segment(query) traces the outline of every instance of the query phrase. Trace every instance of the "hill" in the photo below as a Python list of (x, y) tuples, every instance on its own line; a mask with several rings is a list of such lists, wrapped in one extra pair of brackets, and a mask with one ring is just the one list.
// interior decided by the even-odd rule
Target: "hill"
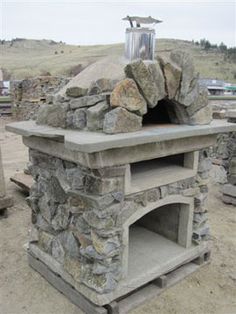
[[(108, 55), (123, 55), (124, 44), (103, 45), (85, 46), (68, 45), (62, 42), (57, 42), (50, 40), (37, 40), (15, 39), (10, 41), (1, 41), (0, 48), (0, 66), (11, 79), (20, 79), (48, 74), (54, 75), (73, 76), (80, 72), (83, 68), (97, 60)], [(236, 64), (225, 60), (225, 55), (217, 50), (213, 49), (207, 51), (191, 42), (182, 40), (170, 39), (158, 39), (156, 47), (156, 54), (161, 53), (168, 52), (175, 49), (181, 49), (186, 51), (192, 55), (197, 70), (202, 78), (207, 78), (222, 79), (231, 82), (236, 82)]]

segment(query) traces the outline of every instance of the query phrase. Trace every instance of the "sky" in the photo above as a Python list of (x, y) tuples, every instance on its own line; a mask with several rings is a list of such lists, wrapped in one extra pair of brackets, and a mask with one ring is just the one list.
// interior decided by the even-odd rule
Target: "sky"
[(112, 1), (96, 1), (62, 0), (58, 1), (52, 0), (17, 0), (13, 1), (9, 0), (0, 0), (0, 38), (9, 40), (13, 38), (48, 39), (65, 42), (69, 44), (83, 45), (104, 44), (124, 42), (124, 33), (128, 23), (121, 19), (127, 15), (150, 16), (163, 20), (163, 23), (156, 25), (156, 38), (170, 38), (192, 40), (198, 40), (202, 38), (208, 39), (211, 43), (215, 43), (219, 44), (223, 41), (228, 47), (236, 46), (236, 1), (219, 1), (215, 0), (197, 1), (198, 0), (166, 1), (162, 0), (156, 1)]

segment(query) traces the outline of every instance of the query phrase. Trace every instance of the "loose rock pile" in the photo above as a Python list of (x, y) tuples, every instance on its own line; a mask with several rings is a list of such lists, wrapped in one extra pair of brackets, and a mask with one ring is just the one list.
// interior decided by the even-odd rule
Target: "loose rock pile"
[[(110, 134), (136, 131), (141, 129), (143, 116), (147, 113), (149, 109), (155, 108), (161, 100), (165, 100), (168, 113), (172, 123), (196, 125), (199, 124), (209, 124), (212, 119), (212, 112), (208, 105), (207, 92), (201, 89), (198, 82), (198, 76), (195, 72), (192, 60), (185, 52), (180, 51), (176, 51), (171, 53), (169, 57), (159, 57), (158, 61), (154, 62), (138, 60), (123, 66), (124, 75), (120, 75), (120, 79), (99, 78), (95, 81), (91, 80), (91, 84), (87, 87), (79, 84), (72, 86), (71, 82), (63, 90), (65, 91), (47, 99), (47, 105), (41, 107), (38, 116), (37, 123), (49, 125), (55, 127), (83, 130), (100, 131)], [(91, 71), (86, 69), (78, 75), (78, 83), (80, 74), (85, 76), (85, 71)]]

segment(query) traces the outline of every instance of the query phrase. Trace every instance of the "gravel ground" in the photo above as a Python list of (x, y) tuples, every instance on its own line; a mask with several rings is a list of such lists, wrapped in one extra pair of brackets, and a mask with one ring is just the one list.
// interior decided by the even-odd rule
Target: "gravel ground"
[[(30, 224), (30, 210), (26, 205), (24, 196), (13, 183), (9, 181), (10, 176), (16, 172), (24, 169), (28, 157), (27, 150), (23, 145), (20, 137), (4, 131), (4, 125), (10, 120), (0, 117), (0, 141), (3, 157), (5, 176), (8, 192), (14, 197), (15, 205), (9, 211), (9, 218), (0, 220), (0, 314), (78, 314), (82, 312), (51, 286), (37, 273), (28, 266), (24, 246), (27, 242), (27, 235)], [(222, 203), (220, 199), (219, 186), (211, 186), (210, 191), (208, 208), (212, 235), (210, 241), (212, 249), (212, 260), (210, 264), (204, 267), (175, 286), (169, 289), (160, 296), (131, 312), (135, 314), (152, 314), (156, 313), (167, 314), (236, 314), (236, 208)]]

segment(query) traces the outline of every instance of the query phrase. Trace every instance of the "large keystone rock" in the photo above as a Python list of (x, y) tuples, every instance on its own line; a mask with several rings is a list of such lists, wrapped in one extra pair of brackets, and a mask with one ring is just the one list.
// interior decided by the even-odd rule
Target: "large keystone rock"
[(166, 97), (167, 95), (165, 87), (165, 79), (161, 68), (159, 63), (157, 62), (150, 61), (146, 61), (146, 66), (147, 64), (148, 69), (152, 76), (155, 83), (158, 94), (158, 101)]
[(136, 84), (133, 79), (125, 79), (123, 80), (117, 84), (111, 95), (110, 102), (112, 107), (122, 107), (132, 112), (134, 112), (140, 115), (144, 115), (147, 111), (147, 106), (146, 102), (140, 93)]
[(180, 67), (172, 61), (166, 58), (160, 57), (158, 58), (162, 67), (165, 79), (165, 82), (167, 91), (168, 99), (174, 99), (176, 96), (179, 89), (181, 78), (182, 72)]
[(138, 60), (126, 65), (125, 70), (126, 75), (128, 78), (132, 78), (137, 84), (140, 90), (140, 91), (147, 102), (148, 106), (151, 108), (155, 107), (157, 104), (158, 100), (160, 100), (162, 96), (160, 96), (159, 91), (156, 84), (155, 77), (153, 76), (153, 72), (149, 70), (147, 65), (141, 60)]
[(182, 72), (180, 88), (179, 92), (177, 96), (176, 100), (183, 104), (185, 103), (185, 98), (189, 91), (192, 82), (196, 76), (196, 74), (194, 68), (193, 60), (189, 54), (183, 51), (177, 50), (178, 51), (173, 51), (170, 55), (170, 59), (181, 68)]
[(60, 127), (65, 128), (66, 126), (68, 105), (64, 104), (59, 104), (61, 105), (45, 105), (40, 108), (37, 118), (36, 123), (39, 124), (47, 125), (55, 127)]
[(104, 117), (107, 112), (109, 108), (109, 107), (105, 101), (103, 102), (101, 102), (92, 107), (90, 107), (87, 111), (87, 124), (88, 130), (93, 131), (98, 130), (103, 128), (103, 125)]
[(130, 112), (123, 108), (119, 107), (109, 112), (105, 115), (105, 118), (103, 127), (103, 131), (108, 134), (121, 133), (136, 131), (140, 130), (142, 126), (142, 118), (139, 116)]

